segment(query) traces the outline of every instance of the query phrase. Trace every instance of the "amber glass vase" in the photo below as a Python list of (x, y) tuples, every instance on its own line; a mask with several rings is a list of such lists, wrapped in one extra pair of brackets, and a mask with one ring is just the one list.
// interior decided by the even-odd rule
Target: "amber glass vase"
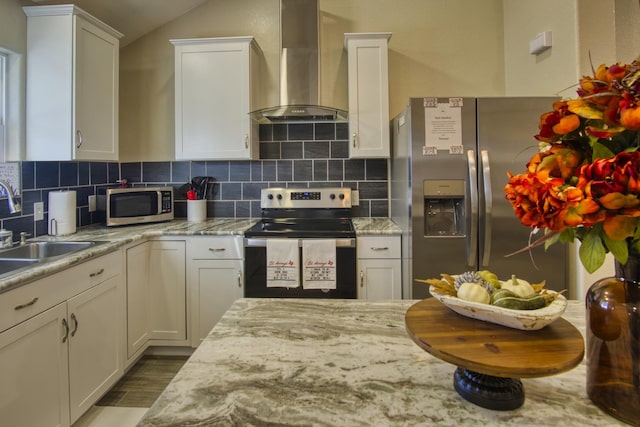
[(630, 257), (625, 265), (617, 263), (615, 276), (599, 280), (590, 287), (586, 295), (587, 371), (587, 393), (593, 403), (613, 416), (631, 425), (640, 426), (640, 257)]

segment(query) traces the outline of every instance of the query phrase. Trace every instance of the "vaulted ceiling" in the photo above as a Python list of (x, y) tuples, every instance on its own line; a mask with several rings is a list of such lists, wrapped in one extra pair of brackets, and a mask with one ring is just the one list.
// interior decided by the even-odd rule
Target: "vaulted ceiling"
[(160, 26), (175, 19), (209, 0), (19, 0), (23, 6), (66, 4), (72, 3), (124, 34), (120, 42), (121, 47), (125, 46), (145, 34)]

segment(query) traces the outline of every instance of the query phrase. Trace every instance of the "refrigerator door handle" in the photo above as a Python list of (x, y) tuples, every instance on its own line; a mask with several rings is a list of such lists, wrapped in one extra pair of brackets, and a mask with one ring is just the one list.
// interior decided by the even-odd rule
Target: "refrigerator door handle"
[(476, 156), (474, 150), (467, 150), (467, 161), (469, 177), (469, 188), (470, 208), (471, 214), (469, 235), (467, 239), (467, 257), (468, 266), (473, 267), (476, 265), (476, 257), (478, 246), (478, 196), (477, 175)]
[(487, 267), (490, 261), (491, 247), (492, 225), (492, 193), (489, 155), (487, 150), (481, 150), (481, 157), (482, 174), (484, 194), (484, 204), (485, 208), (484, 215), (484, 239), (483, 250), (481, 260), (481, 265)]

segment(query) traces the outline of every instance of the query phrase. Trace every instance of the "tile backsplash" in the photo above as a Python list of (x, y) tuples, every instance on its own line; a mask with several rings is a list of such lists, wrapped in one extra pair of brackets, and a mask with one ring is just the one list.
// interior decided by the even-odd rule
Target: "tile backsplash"
[[(126, 179), (129, 186), (169, 185), (175, 188), (175, 217), (186, 217), (186, 184), (195, 176), (212, 176), (216, 183), (207, 207), (208, 217), (235, 217), (244, 218), (260, 216), (260, 192), (261, 188), (281, 186), (317, 187), (338, 186), (359, 190), (360, 205), (353, 208), (353, 216), (388, 217), (388, 161), (384, 159), (348, 159), (348, 124), (341, 122), (316, 122), (260, 125), (260, 160), (244, 161), (219, 161), (115, 162), (69, 162), (21, 161), (21, 194), (22, 212), (10, 215), (6, 199), (0, 200), (0, 225), (14, 232), (14, 242), (23, 231), (34, 237), (47, 234), (48, 192), (62, 190), (75, 190), (77, 194), (77, 226), (82, 227), (98, 221), (98, 215), (88, 212), (88, 195), (94, 195), (99, 187), (115, 186), (119, 180)], [(44, 202), (44, 220), (34, 222), (33, 207), (34, 202)]]

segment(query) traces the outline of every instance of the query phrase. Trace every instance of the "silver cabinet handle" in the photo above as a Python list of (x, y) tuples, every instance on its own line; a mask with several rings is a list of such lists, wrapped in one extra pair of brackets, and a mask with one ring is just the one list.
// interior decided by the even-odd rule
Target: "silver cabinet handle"
[(226, 250), (226, 248), (208, 248), (209, 251), (214, 252), (222, 252)]
[(73, 337), (77, 331), (78, 327), (78, 321), (74, 313), (71, 314), (71, 319), (73, 322), (74, 327), (71, 333), (72, 338)]
[(62, 343), (64, 343), (66, 342), (69, 335), (69, 326), (67, 321), (66, 318), (63, 318), (62, 320), (62, 324), (65, 329), (65, 333), (62, 339)]
[(104, 272), (104, 268), (102, 268), (96, 272), (92, 273), (88, 276), (93, 277), (100, 275)]
[(352, 139), (353, 147), (356, 147), (357, 145), (357, 135), (354, 131), (354, 133), (352, 133)]
[(77, 130), (76, 133), (77, 140), (76, 147), (78, 149), (80, 148), (83, 143), (83, 138), (82, 134), (80, 130)]
[(382, 251), (389, 250), (389, 248), (387, 247), (371, 247), (370, 249), (373, 251)]
[(364, 286), (364, 273), (361, 269), (360, 274), (360, 287), (363, 288)]
[(14, 307), (14, 310), (20, 310), (28, 307), (33, 305), (37, 302), (39, 298), (38, 297), (34, 297), (32, 300), (26, 303), (18, 305)]
[(242, 288), (242, 273), (240, 270), (238, 273), (238, 287), (241, 288)]
[(246, 133), (244, 137), (245, 143), (245, 148), (247, 148), (248, 150), (249, 144), (249, 135), (247, 134)]

